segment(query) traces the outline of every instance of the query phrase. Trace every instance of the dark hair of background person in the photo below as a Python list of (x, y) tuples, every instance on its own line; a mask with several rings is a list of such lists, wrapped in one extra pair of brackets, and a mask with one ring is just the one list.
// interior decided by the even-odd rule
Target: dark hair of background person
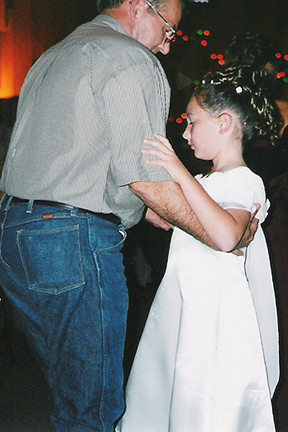
[[(284, 101), (285, 108), (287, 104), (287, 93), (288, 85), (281, 79), (277, 79), (277, 73), (285, 70), (285, 65), (282, 58), (277, 58), (276, 54), (282, 51), (272, 40), (265, 36), (254, 32), (248, 31), (248, 32), (234, 36), (227, 48), (225, 55), (226, 65), (246, 64), (250, 64), (268, 71), (273, 81), (273, 93), (277, 106), (280, 101)], [(255, 172), (261, 176), (264, 181), (268, 194), (270, 189), (269, 185), (269, 181), (283, 173), (287, 172), (288, 156), (288, 139), (287, 141), (288, 129), (282, 108), (281, 112), (283, 120), (281, 118), (282, 130), (282, 135), (278, 141), (272, 143), (268, 140), (264, 146), (264, 140), (252, 141), (246, 146), (244, 158), (248, 166)], [(276, 144), (273, 147), (269, 144)]]
[(283, 92), (282, 80), (277, 80), (277, 73), (284, 69), (283, 59), (275, 57), (277, 53), (281, 52), (280, 48), (272, 41), (268, 37), (249, 31), (248, 32), (234, 36), (227, 48), (225, 58), (226, 64), (249, 64), (254, 65), (259, 68), (265, 68), (275, 80), (275, 87), (274, 89), (276, 98), (280, 97)]

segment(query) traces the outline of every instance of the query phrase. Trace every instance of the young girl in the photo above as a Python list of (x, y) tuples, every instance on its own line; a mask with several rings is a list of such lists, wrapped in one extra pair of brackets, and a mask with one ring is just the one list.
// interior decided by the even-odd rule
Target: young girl
[(197, 158), (213, 161), (213, 169), (209, 175), (193, 178), (176, 156), (167, 139), (157, 135), (158, 141), (146, 140), (154, 148), (143, 150), (144, 154), (157, 156), (157, 160), (150, 158), (147, 163), (164, 167), (181, 187), (193, 211), (218, 250), (214, 250), (180, 229), (174, 229), (166, 272), (152, 306), (131, 372), (127, 388), (127, 409), (116, 430), (125, 432), (275, 432), (271, 403), (271, 399), (278, 380), (278, 339), (276, 309), (268, 254), (264, 237), (260, 226), (251, 244), (242, 250), (243, 254), (231, 253), (241, 240), (256, 203), (261, 205), (257, 216), (262, 224), (266, 216), (268, 207), (262, 180), (245, 166), (242, 154), (245, 143), (255, 135), (268, 135), (272, 140), (276, 138), (279, 114), (268, 92), (269, 80), (264, 72), (244, 66), (208, 74), (193, 96), (187, 108), (188, 124), (183, 135)]

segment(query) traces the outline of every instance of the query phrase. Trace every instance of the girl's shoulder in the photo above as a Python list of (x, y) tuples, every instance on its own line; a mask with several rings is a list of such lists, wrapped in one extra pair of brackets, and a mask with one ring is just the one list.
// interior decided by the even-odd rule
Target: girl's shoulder
[(203, 176), (198, 180), (202, 186), (211, 197), (223, 208), (236, 208), (247, 209), (252, 212), (255, 208), (255, 204), (260, 204), (261, 208), (259, 212), (259, 218), (262, 222), (267, 215), (267, 211), (269, 207), (269, 203), (266, 199), (265, 187), (261, 178), (247, 167), (245, 166), (241, 166), (222, 172), (214, 172), (207, 176)]
[(261, 185), (264, 184), (260, 176), (256, 174), (250, 169), (246, 166), (240, 166), (236, 167), (230, 169), (226, 171), (212, 171), (206, 175), (198, 174), (195, 178), (201, 183), (211, 183), (209, 182), (224, 183), (229, 182), (230, 185), (234, 183), (239, 184), (239, 182), (244, 182), (242, 183), (251, 182)]

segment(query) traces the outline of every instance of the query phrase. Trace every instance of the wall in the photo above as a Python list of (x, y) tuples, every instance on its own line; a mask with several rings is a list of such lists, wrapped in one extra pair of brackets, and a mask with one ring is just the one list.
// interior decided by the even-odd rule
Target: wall
[(7, 9), (4, 0), (1, 0), (1, 18), (2, 24), (0, 36), (0, 98), (10, 98), (18, 95), (25, 76), (32, 63), (32, 15), (31, 0), (27, 0), (15, 1), (13, 9)]
[[(173, 80), (179, 72), (189, 81), (199, 78), (214, 65), (210, 58), (211, 52), (222, 53), (234, 34), (251, 29), (264, 34), (280, 44), (283, 53), (288, 53), (288, 9), (287, 0), (226, 0), (209, 0), (209, 3), (196, 3), (187, 0), (180, 26), (188, 36), (195, 39), (194, 44), (190, 42), (186, 44), (176, 42), (172, 48), (172, 52), (163, 62), (170, 72)], [(96, 14), (96, 0), (0, 0), (0, 98), (10, 98), (18, 95), (25, 76), (31, 66), (44, 51), (67, 35), (79, 24), (93, 18)], [(199, 38), (195, 38), (196, 32), (199, 28), (210, 30), (209, 44), (205, 48), (200, 45)], [(9, 10), (5, 18), (5, 5)]]
[(63, 38), (75, 28), (79, 23), (78, 16), (82, 17), (78, 12), (81, 0), (0, 0), (0, 99), (6, 99), (18, 96), (25, 77), (31, 66), (40, 56), (45, 51), (54, 44)]

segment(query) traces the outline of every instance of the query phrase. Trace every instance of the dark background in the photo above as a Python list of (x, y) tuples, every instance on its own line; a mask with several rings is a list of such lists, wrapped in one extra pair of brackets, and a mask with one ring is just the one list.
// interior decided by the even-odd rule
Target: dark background
[[(172, 44), (171, 51), (168, 57), (159, 56), (168, 76), (172, 89), (172, 99), (168, 134), (177, 149), (180, 156), (194, 173), (207, 170), (207, 165), (196, 162), (181, 137), (185, 124), (176, 121), (184, 111), (195, 83), (209, 70), (220, 67), (217, 61), (210, 58), (211, 54), (224, 54), (227, 46), (233, 36), (251, 30), (267, 36), (277, 43), (283, 56), (288, 53), (288, 0), (209, 0), (209, 3), (197, 3), (185, 1), (183, 16), (179, 28), (187, 38), (185, 42), (181, 36)], [(8, 62), (11, 66), (9, 77), (13, 76), (11, 90), (0, 99), (0, 166), (5, 157), (5, 153), (14, 119), (19, 91), (26, 73), (31, 66), (45, 50), (62, 39), (80, 24), (93, 18), (97, 13), (95, 0), (10, 0), (6, 2), (7, 28), (0, 30), (0, 96), (5, 83), (4, 77)], [(0, 432), (50, 432), (49, 417), (52, 407), (51, 396), (43, 377), (9, 306), (2, 295), (0, 305)], [(133, 348), (137, 342), (151, 300), (165, 267), (165, 258), (159, 263), (159, 255), (167, 253), (169, 242), (169, 235), (157, 235), (154, 229), (141, 226), (130, 235), (130, 243), (126, 253), (126, 260), (129, 276), (132, 304), (135, 312), (130, 318), (135, 333), (130, 332), (126, 361), (128, 370), (133, 357)], [(287, 412), (277, 412), (277, 418), (284, 417), (276, 432), (288, 432)], [(210, 36), (206, 37), (198, 35), (197, 30), (210, 30)], [(207, 46), (200, 45), (203, 40), (208, 42)], [(288, 63), (284, 61), (284, 69), (288, 67)], [(145, 304), (145, 309), (138, 306)]]

